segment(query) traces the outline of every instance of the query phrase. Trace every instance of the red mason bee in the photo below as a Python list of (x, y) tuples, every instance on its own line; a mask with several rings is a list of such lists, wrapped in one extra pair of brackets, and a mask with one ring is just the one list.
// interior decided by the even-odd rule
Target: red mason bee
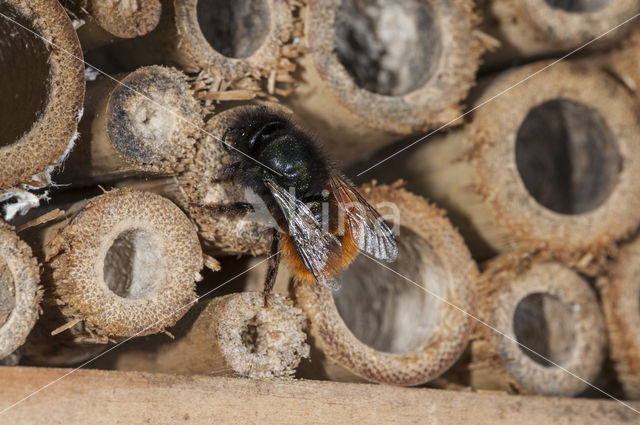
[[(398, 250), (392, 231), (376, 210), (362, 197), (348, 180), (327, 160), (314, 139), (300, 128), (286, 115), (272, 111), (265, 106), (238, 113), (225, 132), (224, 141), (233, 159), (228, 175), (260, 196), (280, 227), (280, 231), (274, 230), (269, 267), (265, 284), (265, 296), (273, 288), (281, 256), (285, 259), (297, 280), (314, 281), (331, 290), (339, 289), (336, 275), (348, 266), (361, 251), (381, 260), (392, 262), (397, 258)], [(237, 203), (212, 207), (218, 212), (241, 213), (252, 211), (251, 204)]]

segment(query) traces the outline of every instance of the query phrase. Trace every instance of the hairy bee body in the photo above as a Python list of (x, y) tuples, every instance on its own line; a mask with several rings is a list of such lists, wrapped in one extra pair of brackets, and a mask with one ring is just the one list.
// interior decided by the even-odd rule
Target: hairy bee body
[(300, 128), (287, 116), (272, 111), (265, 107), (248, 109), (237, 115), (225, 133), (224, 142), (230, 144), (235, 178), (241, 184), (251, 189), (260, 196), (280, 227), (282, 234), (275, 232), (271, 255), (278, 259), (271, 262), (264, 291), (269, 292), (274, 281), (280, 255), (285, 258), (296, 278), (303, 281), (315, 281), (330, 289), (338, 289), (336, 275), (350, 264), (361, 250), (377, 257), (392, 262), (397, 255), (397, 247), (392, 232), (374, 208), (368, 204), (326, 158), (315, 140)]

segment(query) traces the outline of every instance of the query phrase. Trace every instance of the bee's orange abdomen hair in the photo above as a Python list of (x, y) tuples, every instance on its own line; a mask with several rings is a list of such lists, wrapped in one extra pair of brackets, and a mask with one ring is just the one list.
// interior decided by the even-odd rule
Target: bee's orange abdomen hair
[[(288, 233), (283, 233), (280, 242), (280, 248), (282, 251), (282, 256), (286, 261), (296, 279), (305, 282), (316, 282), (315, 278), (304, 264), (297, 251), (292, 238)], [(357, 257), (359, 250), (352, 236), (348, 226), (346, 226), (345, 234), (341, 236), (337, 236), (342, 246), (342, 256), (340, 257), (339, 264), (330, 264), (328, 265), (331, 270), (341, 271), (347, 268), (350, 263)]]

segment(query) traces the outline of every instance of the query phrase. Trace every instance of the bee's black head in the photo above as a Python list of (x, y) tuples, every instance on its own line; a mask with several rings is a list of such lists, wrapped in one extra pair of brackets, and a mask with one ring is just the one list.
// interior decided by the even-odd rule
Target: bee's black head
[(287, 118), (275, 113), (264, 113), (255, 116), (235, 132), (236, 146), (245, 153), (261, 163), (263, 176), (269, 176), (285, 189), (294, 188), (294, 195), (300, 199), (319, 194), (328, 178), (328, 171), (325, 160), (315, 143), (309, 136), (298, 128)]
[(256, 158), (270, 169), (265, 168), (264, 173), (271, 174), (279, 185), (287, 189), (294, 187), (296, 197), (302, 199), (320, 193), (324, 184), (327, 180), (327, 172), (324, 163), (316, 151), (314, 146), (306, 140), (293, 133), (282, 133), (272, 138), (261, 150)]

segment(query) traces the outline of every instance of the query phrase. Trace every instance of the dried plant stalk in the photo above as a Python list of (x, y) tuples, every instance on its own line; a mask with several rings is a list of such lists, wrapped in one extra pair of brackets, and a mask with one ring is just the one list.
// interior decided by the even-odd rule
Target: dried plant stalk
[(156, 30), (124, 47), (132, 63), (141, 64), (160, 63), (177, 66), (189, 72), (207, 70), (229, 81), (242, 80), (248, 75), (257, 80), (271, 78), (278, 81), (291, 82), (290, 74), (296, 66), (288, 59), (300, 55), (299, 48), (294, 42), (294, 37), (301, 32), (300, 22), (293, 17), (301, 2), (282, 0), (188, 0), (182, 1), (162, 0), (163, 10), (161, 20)]
[(28, 245), (19, 238), (12, 227), (0, 221), (0, 360), (7, 364), (15, 364), (19, 358), (19, 354), (14, 354), (25, 342), (27, 336), (33, 327), (39, 314), (39, 306), (42, 295), (39, 284), (40, 278), (38, 263)]
[(640, 336), (638, 332), (640, 324), (640, 283), (639, 276), (640, 239), (637, 239), (621, 248), (615, 265), (606, 278), (600, 279), (599, 284), (609, 343), (610, 356), (613, 360), (617, 372), (618, 378), (622, 383), (627, 397), (635, 399), (640, 398)]
[(175, 341), (161, 335), (144, 338), (122, 351), (105, 356), (103, 363), (114, 369), (183, 374), (240, 375), (252, 378), (273, 378), (292, 377), (300, 360), (309, 356), (309, 346), (305, 344), (304, 321), (302, 311), (292, 305), (291, 301), (280, 295), (270, 296), (268, 306), (264, 306), (264, 296), (257, 292), (243, 292), (200, 302), (170, 331), (176, 337)]
[(44, 265), (43, 282), (45, 289), (44, 317), (39, 324), (44, 330), (40, 335), (61, 334), (48, 344), (35, 340), (29, 356), (35, 359), (41, 349), (40, 357), (45, 358), (58, 338), (76, 343), (103, 343), (125, 337), (146, 335), (159, 332), (172, 325), (186, 312), (195, 298), (195, 281), (199, 280), (203, 259), (195, 228), (180, 209), (168, 200), (157, 195), (129, 190), (115, 190), (70, 207), (63, 218), (25, 231), (24, 236), (34, 248)]
[(365, 380), (398, 385), (417, 385), (438, 377), (450, 367), (466, 347), (473, 324), (472, 318), (461, 311), (473, 312), (475, 308), (473, 289), (477, 275), (477, 269), (462, 239), (444, 216), (442, 211), (428, 204), (424, 199), (392, 186), (364, 186), (360, 192), (384, 215), (391, 208), (400, 215), (394, 218), (399, 229), (398, 241), (400, 250), (397, 262), (389, 266), (413, 282), (405, 279), (362, 255), (339, 277), (343, 288), (333, 294), (319, 285), (295, 283), (294, 287), (296, 302), (306, 313), (310, 322), (310, 340), (312, 344), (311, 367), (303, 372), (303, 376), (326, 377), (337, 380)]
[(604, 47), (627, 33), (632, 24), (621, 27), (618, 31), (609, 32), (615, 27), (640, 12), (640, 4), (634, 0), (580, 0), (576, 1), (554, 0), (481, 0), (478, 7), (483, 11), (484, 21), (483, 30), (501, 42), (501, 47), (484, 58), (485, 63), (493, 64), (506, 63), (518, 58), (528, 58), (573, 50), (608, 33), (603, 39), (598, 40), (597, 45)]
[[(327, 141), (329, 153), (345, 162), (353, 162), (362, 157), (363, 152), (370, 152), (401, 136), (437, 127), (458, 117), (462, 108), (460, 104), (474, 83), (480, 56), (486, 48), (485, 38), (475, 29), (478, 19), (473, 10), (473, 2), (465, 0), (442, 2), (421, 1), (387, 2), (359, 2), (352, 0), (310, 0), (304, 12), (306, 53), (300, 60), (303, 68), (296, 91), (285, 100), (307, 126)], [(406, 37), (389, 37), (397, 27)]]
[(159, 24), (162, 7), (159, 0), (116, 1), (103, 0), (77, 0), (70, 2), (64, 2), (65, 7), (77, 21), (82, 20), (81, 25), (78, 29), (78, 34), (82, 46), (85, 51), (117, 41), (142, 36), (153, 30)]
[[(0, 138), (0, 150), (3, 166), (0, 172), (0, 190), (24, 184), (30, 187), (42, 187), (50, 183), (50, 175), (53, 169), (64, 157), (72, 145), (81, 111), (85, 82), (81, 48), (71, 22), (57, 0), (30, 1), (10, 0), (0, 3), (0, 60), (1, 86), (0, 107), (0, 127), (2, 131)], [(54, 48), (42, 38), (56, 43)]]
[[(638, 106), (636, 100), (613, 78), (595, 68), (562, 62), (494, 99), (475, 112), (471, 122), (462, 129), (411, 148), (376, 168), (372, 176), (388, 181), (398, 178), (407, 178), (409, 189), (428, 196), (448, 210), (454, 223), (462, 229), (475, 255), (485, 258), (495, 252), (504, 252), (515, 248), (533, 251), (543, 249), (574, 262), (586, 255), (591, 257), (632, 232), (640, 218), (640, 161)], [(476, 102), (480, 105), (548, 64), (543, 62), (506, 72), (489, 84)]]
[[(584, 381), (592, 382), (598, 374), (605, 356), (607, 342), (602, 313), (595, 295), (588, 283), (568, 267), (554, 261), (532, 260), (528, 255), (508, 254), (492, 261), (479, 280), (478, 306), (480, 319), (504, 335), (499, 334), (483, 324), (478, 324), (471, 345), (471, 362), (468, 367), (471, 387), (479, 389), (501, 390), (518, 393), (533, 393), (560, 396), (573, 396), (588, 388)], [(567, 370), (584, 380), (580, 380), (569, 374)], [(529, 350), (518, 345), (514, 341), (526, 346)]]
[(201, 130), (203, 124), (200, 107), (192, 95), (185, 75), (176, 69), (150, 65), (121, 77), (119, 83), (109, 79), (102, 79), (88, 84), (85, 105), (85, 115), (80, 124), (81, 139), (65, 164), (64, 171), (57, 181), (78, 185), (110, 181), (138, 174), (172, 174), (181, 172), (194, 155), (196, 140), (204, 136)]

